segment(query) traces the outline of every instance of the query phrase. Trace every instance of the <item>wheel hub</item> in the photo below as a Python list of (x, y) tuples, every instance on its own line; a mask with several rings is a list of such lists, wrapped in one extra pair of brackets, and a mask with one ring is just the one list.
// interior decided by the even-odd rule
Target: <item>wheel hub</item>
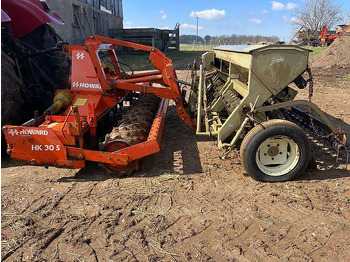
[(262, 143), (260, 145), (257, 151), (256, 155), (256, 159), (258, 167), (265, 173), (273, 176), (277, 176), (282, 175), (287, 173), (294, 168), (298, 161), (300, 156), (298, 145), (289, 137), (285, 136), (275, 136), (267, 139)]
[(270, 147), (267, 152), (269, 156), (274, 157), (272, 156), (276, 156), (279, 152), (279, 151), (278, 147), (274, 146), (272, 147)]
[(288, 158), (288, 140), (281, 138), (270, 138), (265, 141), (260, 145), (259, 149), (259, 153), (260, 163), (263, 165), (277, 165), (282, 164), (286, 162)]

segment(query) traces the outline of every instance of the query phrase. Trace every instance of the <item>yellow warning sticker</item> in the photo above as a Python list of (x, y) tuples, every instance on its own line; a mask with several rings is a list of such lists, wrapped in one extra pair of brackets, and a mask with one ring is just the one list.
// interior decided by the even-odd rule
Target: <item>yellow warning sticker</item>
[(79, 98), (75, 101), (74, 106), (84, 106), (87, 100), (88, 99)]

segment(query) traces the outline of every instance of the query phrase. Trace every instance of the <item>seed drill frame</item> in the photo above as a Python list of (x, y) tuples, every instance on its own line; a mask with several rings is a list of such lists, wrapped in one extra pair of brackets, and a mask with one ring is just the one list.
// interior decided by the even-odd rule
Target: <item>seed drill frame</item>
[[(232, 147), (236, 144), (249, 121), (262, 122), (268, 119), (266, 112), (271, 112), (282, 109), (297, 110), (296, 106), (306, 106), (319, 116), (314, 120), (330, 134), (329, 138), (338, 146), (346, 143), (346, 138), (342, 131), (335, 127), (322, 110), (310, 101), (302, 100), (293, 100), (298, 92), (287, 85), (293, 83), (299, 88), (305, 88), (307, 83), (301, 75), (308, 70), (308, 55), (310, 50), (292, 45), (279, 45), (275, 46), (258, 45), (254, 46), (222, 46), (215, 48), (213, 52), (207, 52), (202, 57), (202, 64), (200, 68), (197, 107), (197, 123), (204, 123), (204, 127), (197, 124), (196, 135), (217, 136), (218, 147)], [(212, 75), (222, 80), (216, 96), (208, 106), (208, 91), (215, 87)], [(219, 114), (225, 110), (230, 113), (224, 122)]]

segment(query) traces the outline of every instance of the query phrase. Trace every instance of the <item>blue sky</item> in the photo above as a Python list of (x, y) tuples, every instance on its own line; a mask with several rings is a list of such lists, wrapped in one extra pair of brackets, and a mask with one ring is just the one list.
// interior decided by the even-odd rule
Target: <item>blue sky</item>
[[(208, 34), (212, 36), (225, 34), (229, 35), (234, 34), (257, 34), (269, 36), (274, 35), (278, 36), (282, 40), (288, 41), (292, 35), (293, 27), (291, 23), (296, 8), (304, 6), (305, 0), (290, 0), (286, 1), (278, 0), (274, 1), (262, 0), (146, 0), (123, 0), (124, 24), (125, 28), (145, 27), (166, 28), (173, 28), (178, 21), (181, 25), (180, 30), (180, 34), (196, 34), (196, 16), (199, 16), (199, 35), (203, 37)], [(333, 0), (337, 5), (341, 5), (345, 12), (350, 12), (350, 0)], [(344, 22), (349, 22), (345, 19)]]

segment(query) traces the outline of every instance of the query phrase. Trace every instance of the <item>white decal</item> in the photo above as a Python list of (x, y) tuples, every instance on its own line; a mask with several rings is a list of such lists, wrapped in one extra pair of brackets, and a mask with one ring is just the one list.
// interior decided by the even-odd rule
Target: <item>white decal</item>
[(76, 82), (72, 82), (72, 87), (87, 88), (97, 89), (101, 89), (101, 85), (100, 84), (86, 83)]
[(57, 146), (51, 145), (31, 145), (31, 150), (34, 151), (60, 151), (61, 149), (60, 145), (55, 145)]
[(54, 150), (54, 146), (52, 145), (45, 145), (45, 151), (53, 151)]
[(46, 136), (48, 135), (48, 131), (46, 130), (29, 129), (28, 129), (24, 129), (19, 132), (20, 135), (39, 135)]
[(50, 124), (46, 127), (51, 129), (52, 129), (52, 128), (58, 124), (60, 124), (58, 122), (54, 122)]
[(42, 145), (31, 145), (31, 150), (34, 151), (42, 151)]
[(8, 134), (13, 136), (18, 135), (19, 131), (18, 133), (17, 129), (8, 129)]
[(24, 129), (19, 132), (15, 129), (9, 129), (8, 132), (8, 134), (13, 136), (22, 135), (40, 135), (44, 136), (48, 135), (48, 131), (46, 130), (30, 129)]
[(284, 62), (285, 60), (285, 58), (280, 56), (275, 56), (277, 57), (273, 57), (271, 62), (270, 65), (271, 66), (274, 64)]
[(84, 57), (84, 53), (79, 53), (79, 52), (76, 54), (76, 58), (79, 59), (83, 59)]

